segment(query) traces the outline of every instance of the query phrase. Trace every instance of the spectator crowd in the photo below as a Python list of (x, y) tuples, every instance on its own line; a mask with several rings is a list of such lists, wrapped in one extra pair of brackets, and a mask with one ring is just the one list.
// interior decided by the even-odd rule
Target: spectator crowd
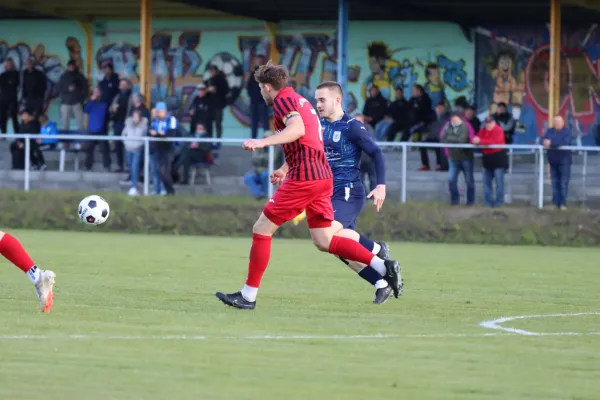
[[(505, 103), (494, 104), (494, 111), (481, 122), (476, 113), (476, 107), (468, 102), (465, 97), (458, 97), (451, 108), (446, 96), (436, 96), (434, 102), (423, 86), (417, 84), (413, 86), (411, 99), (405, 99), (403, 89), (396, 88), (394, 101), (390, 102), (383, 96), (376, 84), (370, 87), (369, 94), (360, 117), (365, 121), (377, 141), (412, 141), (426, 143), (470, 144), (478, 147), (468, 148), (419, 147), (421, 162), (420, 171), (447, 171), (450, 203), (457, 206), (460, 201), (458, 183), (459, 175), (463, 176), (466, 188), (466, 205), (473, 205), (475, 201), (474, 159), (476, 153), (481, 153), (484, 202), (485, 207), (501, 207), (504, 203), (504, 188), (505, 174), (508, 168), (508, 150), (488, 146), (512, 144), (517, 124)], [(570, 151), (559, 150), (555, 148), (574, 144), (576, 137), (566, 126), (562, 117), (556, 116), (552, 128), (548, 129), (542, 139), (542, 144), (547, 150), (552, 182), (553, 205), (560, 209), (565, 209), (571, 171), (572, 155)], [(369, 176), (369, 160), (364, 160), (364, 176)], [(428, 152), (433, 151), (435, 155), (435, 166), (431, 165)]]
[[(45, 101), (48, 89), (46, 75), (35, 67), (31, 59), (26, 60), (23, 71), (18, 71), (11, 59), (6, 59), (4, 72), (0, 76), (0, 131), (5, 134), (10, 120), (14, 132), (54, 134), (65, 132), (87, 133), (99, 138), (81, 144), (85, 154), (85, 170), (93, 169), (96, 147), (100, 148), (103, 166), (106, 171), (129, 174), (123, 183), (130, 185), (129, 194), (137, 196), (143, 162), (143, 142), (139, 139), (147, 135), (157, 138), (186, 137), (204, 138), (223, 137), (223, 113), (227, 105), (228, 82), (223, 73), (214, 66), (210, 66), (210, 78), (198, 85), (189, 112), (191, 119), (189, 131), (184, 129), (175, 110), (170, 109), (165, 102), (159, 102), (149, 111), (142, 95), (133, 93), (133, 83), (115, 73), (110, 63), (102, 64), (103, 77), (93, 89), (73, 59), (69, 61), (56, 89), (60, 103), (60, 127), (45, 114)], [(507, 150), (487, 147), (491, 145), (512, 144), (517, 124), (505, 103), (495, 104), (495, 111), (481, 123), (476, 113), (476, 108), (463, 97), (456, 99), (451, 107), (445, 95), (430, 96), (422, 85), (412, 87), (412, 98), (406, 99), (402, 88), (396, 88), (394, 101), (389, 102), (375, 85), (371, 86), (362, 113), (354, 116), (365, 123), (376, 141), (416, 141), (426, 143), (470, 144), (478, 146), (475, 150), (471, 148), (420, 147), (421, 171), (447, 171), (450, 203), (457, 206), (460, 199), (458, 180), (462, 174), (466, 187), (466, 205), (475, 204), (474, 161), (476, 151), (482, 153), (484, 204), (488, 207), (500, 207), (504, 202), (504, 176), (508, 166)], [(192, 142), (152, 141), (150, 148), (150, 163), (154, 194), (175, 194), (174, 183), (189, 184), (191, 167), (211, 164), (218, 146), (207, 142)], [(553, 205), (565, 209), (572, 162), (571, 152), (554, 149), (573, 142), (573, 136), (561, 117), (557, 116), (551, 129), (545, 133), (542, 143), (547, 148), (553, 188)], [(250, 101), (251, 137), (258, 138), (260, 128), (266, 133), (270, 128), (269, 110), (262, 97), (260, 88), (251, 74), (246, 74), (245, 85)], [(259, 199), (266, 196), (268, 184), (265, 152), (254, 154), (253, 169), (243, 178), (252, 194)], [(46, 169), (44, 151), (78, 145), (51, 139), (30, 141), (31, 168)], [(10, 144), (13, 169), (23, 169), (25, 162), (24, 140), (18, 139)], [(367, 191), (375, 181), (372, 160), (363, 154), (361, 169)], [(265, 56), (257, 55), (255, 59), (255, 69), (266, 62)], [(127, 139), (111, 141), (100, 139), (110, 134)], [(434, 152), (435, 164), (430, 164), (429, 151)], [(70, 130), (73, 119), (75, 130)]]

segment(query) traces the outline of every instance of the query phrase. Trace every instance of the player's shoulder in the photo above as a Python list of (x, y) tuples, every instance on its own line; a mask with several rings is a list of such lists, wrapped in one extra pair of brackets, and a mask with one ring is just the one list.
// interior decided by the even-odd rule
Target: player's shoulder
[(358, 120), (354, 118), (350, 118), (347, 122), (348, 128), (351, 131), (358, 133), (363, 133), (368, 134), (368, 132), (364, 124)]

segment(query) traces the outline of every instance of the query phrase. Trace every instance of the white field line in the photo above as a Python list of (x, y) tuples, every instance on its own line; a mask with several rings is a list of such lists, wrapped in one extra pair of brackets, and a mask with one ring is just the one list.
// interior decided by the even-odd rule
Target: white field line
[[(358, 340), (381, 339), (414, 338), (460, 338), (473, 337), (504, 336), (511, 334), (499, 332), (491, 333), (457, 334), (450, 333), (446, 334), (442, 333), (438, 334), (407, 334), (403, 335), (385, 334), (359, 335), (261, 335), (239, 336), (217, 336), (211, 338), (213, 339), (224, 340), (336, 340)], [(198, 341), (212, 339), (207, 336), (185, 335), (147, 335), (149, 336), (135, 335), (130, 336), (124, 335), (62, 335), (0, 335), (0, 341), (17, 340), (51, 339), (68, 340), (134, 340), (146, 340), (151, 341), (155, 340), (164, 341), (174, 340), (187, 341)]]
[(525, 315), (508, 317), (502, 317), (494, 320), (484, 321), (479, 324), (482, 327), (495, 330), (499, 330), (504, 332), (526, 336), (570, 336), (593, 335), (600, 335), (600, 332), (589, 332), (585, 333), (577, 332), (564, 332), (546, 333), (534, 332), (508, 327), (501, 326), (501, 324), (512, 321), (524, 319), (546, 318), (559, 317), (573, 317), (591, 315), (600, 315), (600, 312), (585, 312), (581, 313), (546, 314)]
[(508, 327), (501, 326), (501, 324), (512, 321), (524, 319), (560, 317), (573, 317), (591, 315), (600, 315), (600, 312), (586, 312), (582, 313), (525, 315), (509, 317), (503, 317), (493, 320), (480, 322), (479, 326), (494, 330), (498, 332), (478, 333), (444, 333), (422, 334), (387, 334), (353, 335), (310, 335), (306, 334), (270, 335), (226, 336), (209, 337), (201, 335), (86, 335), (82, 334), (56, 335), (0, 335), (0, 341), (46, 339), (69, 340), (81, 340), (140, 341), (200, 341), (213, 339), (222, 340), (332, 340), (362, 340), (385, 339), (420, 338), (468, 338), (500, 336), (599, 336), (600, 332), (534, 332)]

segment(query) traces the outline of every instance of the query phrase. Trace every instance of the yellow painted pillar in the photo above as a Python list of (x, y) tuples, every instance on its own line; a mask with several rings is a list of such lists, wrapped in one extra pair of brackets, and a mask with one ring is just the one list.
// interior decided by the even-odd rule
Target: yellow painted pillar
[(560, 104), (560, 85), (561, 81), (560, 77), (561, 33), (561, 11), (560, 0), (550, 0), (551, 4), (550, 17), (550, 44), (549, 55), (550, 59), (549, 78), (549, 93), (548, 116), (548, 121), (549, 127), (553, 127), (553, 117), (558, 113)]
[(145, 97), (145, 102), (147, 107), (150, 107), (151, 101), (150, 69), (151, 61), (152, 18), (152, 0), (141, 0), (141, 28), (139, 69), (140, 77), (139, 81), (140, 91)]
[(265, 22), (265, 29), (269, 32), (270, 38), (270, 58), (272, 62), (277, 64), (279, 61), (279, 54), (277, 44), (277, 37), (279, 30), (279, 24), (270, 22)]
[(93, 53), (93, 28), (91, 19), (84, 21), (78, 21), (78, 23), (84, 32), (86, 37), (86, 52), (85, 60), (86, 76), (91, 83), (92, 79)]

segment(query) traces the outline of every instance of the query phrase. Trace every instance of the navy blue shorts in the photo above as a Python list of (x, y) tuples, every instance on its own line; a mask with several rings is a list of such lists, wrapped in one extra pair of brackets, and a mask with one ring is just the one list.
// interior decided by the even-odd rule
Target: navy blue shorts
[(366, 199), (364, 187), (361, 183), (356, 183), (336, 188), (335, 187), (332, 198), (332, 204), (334, 212), (334, 219), (342, 224), (344, 228), (351, 229), (355, 229), (356, 227), (357, 219), (363, 209)]

